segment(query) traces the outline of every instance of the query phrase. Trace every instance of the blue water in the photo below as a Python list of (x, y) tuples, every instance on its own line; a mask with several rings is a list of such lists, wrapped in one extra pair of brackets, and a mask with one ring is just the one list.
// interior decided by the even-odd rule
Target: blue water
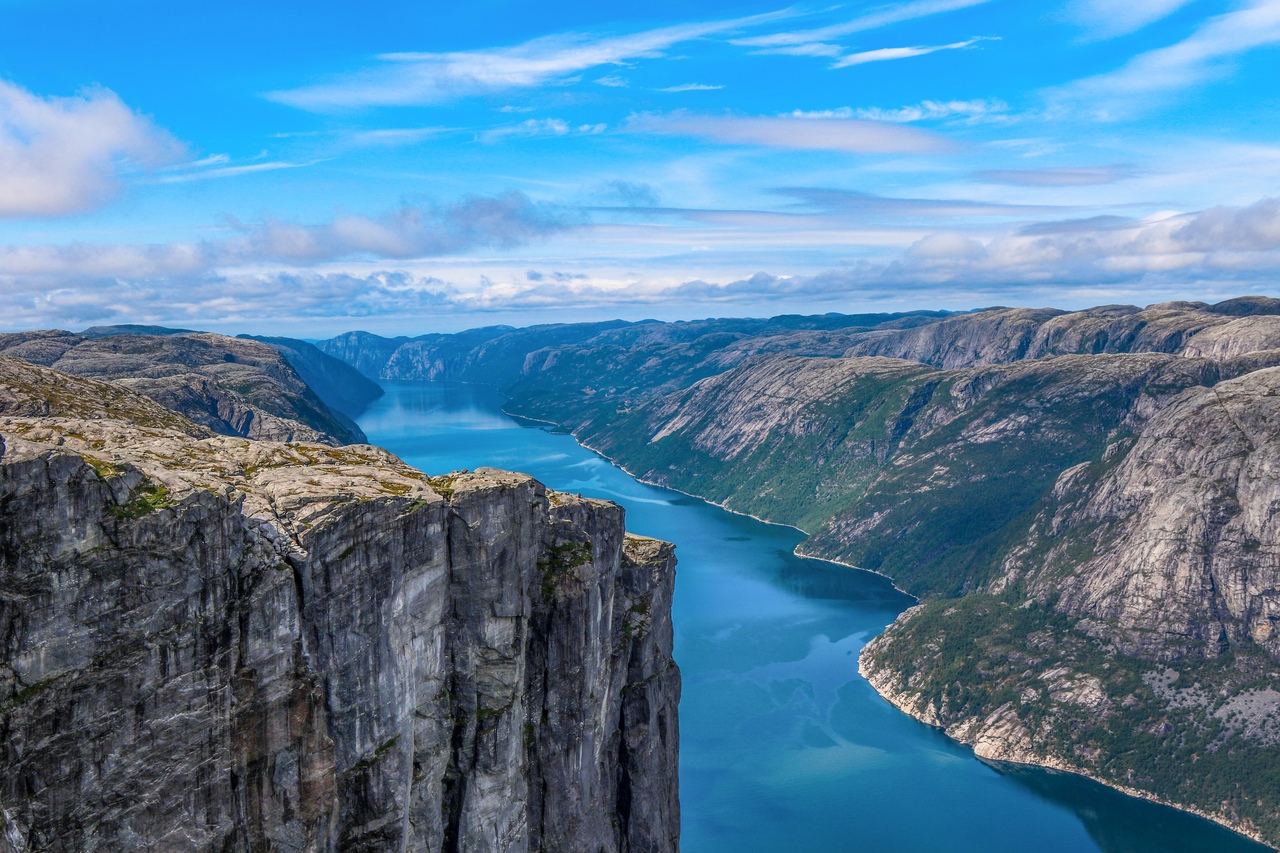
[(1122, 795), (1079, 777), (1031, 768), (991, 767), (936, 731), (913, 720), (884, 702), (857, 673), (857, 652), (912, 602), (883, 577), (791, 554), (800, 532), (755, 521), (668, 490), (644, 485), (564, 435), (518, 423), (501, 412), (498, 393), (480, 386), (434, 383), (396, 383), (359, 421), (371, 440), (430, 474), (488, 466), (528, 472), (552, 488), (615, 501), (626, 507), (629, 530), (675, 542), (679, 562), (674, 614), (676, 655), (685, 683), (680, 711), (681, 753), (682, 849), (688, 853), (737, 853), (795, 851), (908, 851), (1175, 853), (1197, 851), (1256, 853), (1264, 848), (1199, 818)]

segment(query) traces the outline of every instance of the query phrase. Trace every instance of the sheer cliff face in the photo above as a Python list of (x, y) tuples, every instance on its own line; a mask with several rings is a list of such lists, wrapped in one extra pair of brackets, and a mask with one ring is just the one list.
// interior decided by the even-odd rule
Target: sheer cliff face
[[(678, 671), (671, 659), (670, 605), (674, 562), (670, 545), (626, 535), (618, 506), (548, 491), (526, 476), (490, 470), (430, 479), (376, 448), (252, 442), (143, 418), (153, 404), (134, 398), (131, 418), (11, 414), (0, 418), (0, 850), (538, 850), (669, 851), (679, 846), (676, 775)], [(8, 384), (10, 398), (32, 393)]]

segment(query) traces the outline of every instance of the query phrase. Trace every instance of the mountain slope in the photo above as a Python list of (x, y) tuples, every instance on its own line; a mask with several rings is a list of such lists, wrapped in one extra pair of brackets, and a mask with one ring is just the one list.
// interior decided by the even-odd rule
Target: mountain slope
[(366, 442), (366, 438), (352, 420), (324, 403), (279, 352), (264, 343), (205, 333), (152, 335), (106, 334), (88, 338), (67, 332), (51, 331), (0, 335), (0, 353), (88, 378), (117, 382), (221, 434), (280, 441), (317, 441), (336, 445)]

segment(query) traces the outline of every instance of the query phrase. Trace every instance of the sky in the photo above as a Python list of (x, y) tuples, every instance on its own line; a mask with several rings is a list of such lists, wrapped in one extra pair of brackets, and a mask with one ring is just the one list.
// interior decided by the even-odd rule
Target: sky
[(200, 8), (151, 0), (0, 0), (0, 329), (139, 323), (317, 338), (352, 329), (407, 335), (495, 324), (981, 307), (991, 305), (1078, 307), (1276, 293), (1280, 259), (1280, 0), (920, 0), (805, 4), (704, 0), (597, 3), (565, 2), (227, 2)]

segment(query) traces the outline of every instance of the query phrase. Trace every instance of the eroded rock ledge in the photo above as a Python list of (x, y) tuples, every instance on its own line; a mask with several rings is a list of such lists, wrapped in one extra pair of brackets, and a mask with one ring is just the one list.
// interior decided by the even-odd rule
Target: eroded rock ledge
[[(149, 425), (106, 417), (49, 417), (38, 414), (0, 417), (0, 850), (671, 851), (678, 849), (677, 748), (678, 671), (671, 658), (672, 546), (626, 534), (617, 505), (549, 491), (527, 476), (488, 469), (431, 479), (377, 448), (272, 443), (217, 436), (166, 416)], [(147, 402), (116, 400), (146, 414)]]

